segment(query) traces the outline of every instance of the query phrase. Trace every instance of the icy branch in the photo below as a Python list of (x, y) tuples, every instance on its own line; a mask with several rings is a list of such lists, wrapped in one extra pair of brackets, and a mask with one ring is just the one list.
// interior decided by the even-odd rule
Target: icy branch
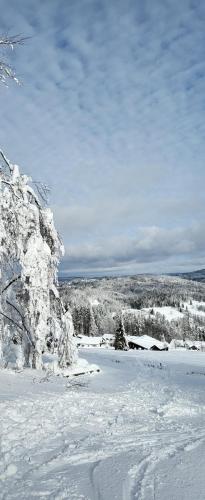
[[(22, 35), (18, 35), (12, 36), (5, 35), (0, 37), (0, 47), (1, 51), (8, 49), (9, 49), (13, 50), (15, 46), (21, 45), (25, 44), (23, 43), (29, 38), (27, 37), (23, 37)], [(8, 62), (1, 58), (0, 63), (0, 83), (6, 84), (7, 80), (11, 79), (12, 80), (19, 84), (19, 81), (15, 74), (15, 72)]]

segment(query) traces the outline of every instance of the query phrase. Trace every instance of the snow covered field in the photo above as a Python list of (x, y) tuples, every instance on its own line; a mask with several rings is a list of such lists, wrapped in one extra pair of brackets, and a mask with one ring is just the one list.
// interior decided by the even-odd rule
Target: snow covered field
[(0, 500), (60, 499), (77, 500), (195, 500), (205, 499), (205, 352), (159, 352), (141, 351), (117, 352), (112, 350), (82, 349), (81, 356), (101, 367), (101, 374), (65, 379), (58, 377), (47, 378), (45, 374), (31, 370), (16, 374), (9, 370), (0, 371)]

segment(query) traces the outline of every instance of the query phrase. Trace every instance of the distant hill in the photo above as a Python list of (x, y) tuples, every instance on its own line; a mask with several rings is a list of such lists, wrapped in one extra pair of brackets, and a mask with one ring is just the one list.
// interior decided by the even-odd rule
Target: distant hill
[(205, 282), (205, 269), (196, 270), (196, 271), (181, 273), (173, 273), (170, 275), (174, 276), (177, 276), (184, 279), (200, 282)]
[(88, 283), (94, 281), (100, 282), (101, 280), (104, 281), (106, 280), (110, 282), (114, 281), (123, 280), (135, 280), (143, 278), (148, 278), (155, 279), (159, 278), (163, 276), (167, 276), (178, 277), (183, 279), (205, 283), (205, 269), (201, 269), (194, 271), (188, 272), (170, 273), (162, 274), (164, 275), (154, 273), (152, 274), (147, 273), (132, 275), (119, 275), (115, 276), (111, 275), (99, 276), (92, 275), (90, 274), (82, 276), (77, 275), (65, 276), (58, 276), (59, 283), (68, 282), (72, 282), (70, 283), (76, 282), (76, 284), (82, 282), (86, 282)]

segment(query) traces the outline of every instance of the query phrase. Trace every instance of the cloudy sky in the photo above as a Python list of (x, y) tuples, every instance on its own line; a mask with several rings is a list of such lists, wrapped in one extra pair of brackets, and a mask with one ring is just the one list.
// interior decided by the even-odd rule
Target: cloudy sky
[(62, 274), (160, 272), (191, 270), (205, 266), (205, 219), (204, 215), (205, 149), (205, 1), (200, 0), (0, 0), (0, 33), (21, 33), (31, 37), (26, 44), (9, 54), (9, 60), (15, 67), (23, 85), (0, 89), (0, 145), (10, 159), (19, 165), (36, 180), (47, 183), (51, 188), (50, 203), (54, 211), (55, 222), (64, 240), (66, 253), (60, 269)]

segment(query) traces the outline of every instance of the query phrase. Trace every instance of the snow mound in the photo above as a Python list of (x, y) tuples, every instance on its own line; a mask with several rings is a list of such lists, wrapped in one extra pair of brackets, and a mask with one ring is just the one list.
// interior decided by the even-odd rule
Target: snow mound
[(88, 361), (83, 358), (77, 358), (77, 361), (71, 365), (66, 368), (62, 369), (59, 366), (58, 361), (58, 357), (57, 355), (49, 354), (44, 354), (43, 357), (43, 368), (47, 373), (51, 373), (57, 375), (61, 375), (65, 377), (76, 376), (84, 374), (88, 374), (100, 372), (100, 369), (98, 365), (88, 363)]

